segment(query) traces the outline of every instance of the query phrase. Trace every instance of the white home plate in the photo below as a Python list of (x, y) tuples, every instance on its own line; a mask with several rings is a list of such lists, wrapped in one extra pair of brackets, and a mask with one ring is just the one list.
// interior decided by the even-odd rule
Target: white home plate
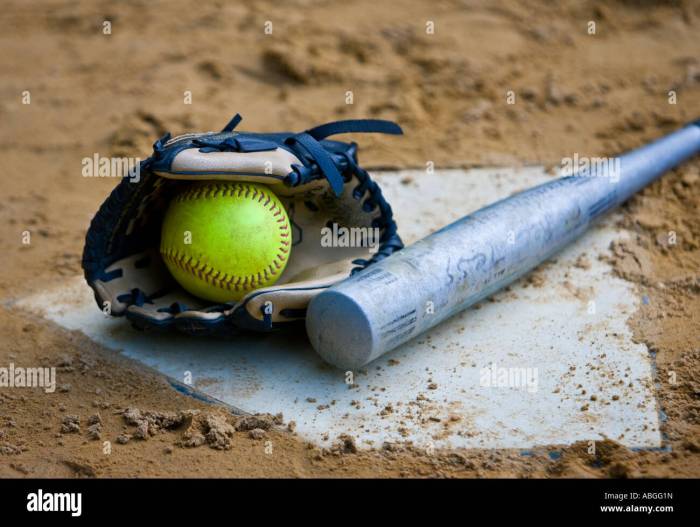
[[(190, 379), (195, 389), (246, 412), (283, 412), (286, 421), (296, 420), (299, 435), (321, 445), (330, 445), (342, 434), (354, 435), (359, 446), (380, 446), (385, 442), (413, 442), (416, 446), (503, 448), (527, 448), (539, 445), (567, 444), (580, 440), (610, 438), (632, 447), (659, 447), (661, 442), (651, 363), (646, 347), (633, 343), (625, 320), (635, 311), (639, 300), (632, 285), (612, 275), (610, 267), (597, 258), (608, 249), (611, 240), (626, 236), (608, 219), (530, 278), (521, 281), (482, 304), (459, 315), (378, 360), (348, 379), (346, 373), (325, 365), (312, 350), (304, 334), (245, 337), (227, 341), (180, 336), (160, 336), (134, 331), (124, 319), (104, 318), (94, 302), (91, 291), (79, 277), (58, 290), (23, 300), (16, 305), (37, 311), (66, 328), (80, 330), (94, 340), (151, 367), (182, 383)], [(394, 210), (402, 237), (408, 244), (466, 214), (513, 193), (552, 178), (539, 168), (484, 169), (425, 172), (396, 172), (375, 174)], [(588, 263), (578, 260), (585, 253)]]

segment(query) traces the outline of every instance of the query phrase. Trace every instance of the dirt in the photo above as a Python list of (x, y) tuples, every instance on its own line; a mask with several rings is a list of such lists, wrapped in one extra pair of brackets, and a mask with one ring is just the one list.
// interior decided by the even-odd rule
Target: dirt
[[(0, 141), (4, 170), (0, 211), (0, 247), (4, 263), (0, 281), (0, 362), (55, 367), (59, 379), (56, 391), (0, 388), (0, 476), (134, 477), (155, 476), (267, 477), (377, 476), (385, 477), (700, 477), (700, 416), (698, 367), (700, 335), (700, 225), (698, 221), (700, 164), (697, 159), (672, 172), (624, 205), (622, 224), (634, 234), (629, 240), (611, 245), (609, 259), (618, 275), (635, 283), (644, 302), (629, 321), (637, 341), (646, 344), (656, 359), (664, 450), (633, 452), (610, 440), (527, 451), (496, 450), (424, 451), (407, 445), (387, 444), (373, 451), (359, 450), (351, 436), (338, 437), (331, 448), (317, 448), (295, 436), (294, 416), (239, 416), (174, 391), (162, 378), (74, 333), (12, 308), (12, 299), (39, 292), (79, 273), (84, 234), (91, 217), (116, 182), (109, 178), (82, 178), (81, 160), (94, 154), (145, 157), (161, 133), (220, 129), (235, 112), (243, 114), (242, 130), (298, 130), (336, 119), (371, 117), (394, 119), (406, 130), (404, 137), (362, 136), (360, 159), (366, 167), (440, 167), (527, 164), (558, 165), (562, 157), (609, 155), (640, 145), (700, 116), (699, 3), (687, 1), (529, 2), (500, 1), (292, 2), (199, 2), (195, 11), (185, 1), (8, 1), (4, 3), (1, 29)], [(591, 263), (585, 258), (576, 264), (585, 271)], [(541, 285), (537, 273), (528, 282)]]

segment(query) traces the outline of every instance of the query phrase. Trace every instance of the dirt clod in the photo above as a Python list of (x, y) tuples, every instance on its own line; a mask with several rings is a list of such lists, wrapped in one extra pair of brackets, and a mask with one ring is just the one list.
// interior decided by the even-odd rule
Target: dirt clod
[(64, 433), (80, 433), (80, 417), (77, 415), (67, 415), (62, 419), (61, 432)]
[(260, 440), (266, 437), (266, 433), (265, 430), (259, 428), (255, 428), (255, 429), (249, 431), (249, 437), (256, 440)]
[(274, 417), (267, 414), (257, 415), (245, 416), (238, 419), (236, 423), (236, 430), (241, 431), (247, 431), (255, 429), (269, 430), (275, 423)]

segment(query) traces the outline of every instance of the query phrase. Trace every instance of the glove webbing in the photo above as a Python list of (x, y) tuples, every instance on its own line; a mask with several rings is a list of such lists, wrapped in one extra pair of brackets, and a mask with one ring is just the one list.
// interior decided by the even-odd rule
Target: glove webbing
[(332, 157), (319, 142), (330, 136), (343, 133), (379, 133), (397, 135), (403, 134), (402, 129), (395, 123), (389, 121), (368, 119), (366, 120), (346, 120), (327, 123), (290, 137), (285, 142), (288, 146), (293, 147), (298, 143), (303, 147), (317, 164), (321, 173), (328, 181), (331, 188), (338, 198), (342, 193), (343, 187), (343, 179)]

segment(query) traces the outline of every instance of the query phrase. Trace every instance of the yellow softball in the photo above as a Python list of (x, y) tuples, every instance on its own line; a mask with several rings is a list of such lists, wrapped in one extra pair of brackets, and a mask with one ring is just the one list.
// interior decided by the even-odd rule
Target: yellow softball
[(195, 296), (221, 303), (239, 300), (252, 290), (273, 285), (284, 271), (290, 254), (292, 238), (290, 224), (285, 208), (276, 195), (263, 185), (231, 182), (203, 182), (191, 184), (174, 197), (165, 215), (162, 227), (160, 252), (168, 269), (180, 285)]

